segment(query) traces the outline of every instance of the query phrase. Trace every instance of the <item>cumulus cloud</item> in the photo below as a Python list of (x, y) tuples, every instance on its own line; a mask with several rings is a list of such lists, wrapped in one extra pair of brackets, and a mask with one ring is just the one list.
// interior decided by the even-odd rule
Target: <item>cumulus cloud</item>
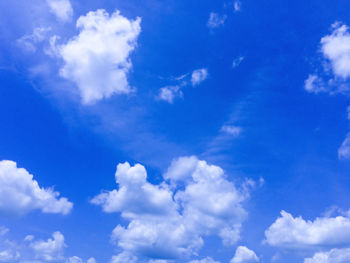
[(54, 232), (52, 235), (52, 239), (50, 238), (46, 241), (42, 240), (34, 242), (30, 244), (31, 248), (35, 251), (36, 257), (36, 258), (48, 261), (53, 261), (62, 260), (63, 258), (63, 251), (66, 246), (64, 242), (64, 236), (59, 232)]
[(113, 256), (110, 262), (111, 263), (137, 263), (137, 257), (134, 256), (126, 252), (123, 252), (115, 256)]
[[(84, 263), (83, 259), (80, 258), (76, 256), (72, 256), (74, 257), (71, 257), (67, 259), (67, 263)], [(85, 262), (88, 263), (96, 263), (96, 260), (94, 258), (90, 258)]]
[(306, 258), (303, 263), (350, 263), (350, 248), (345, 248), (343, 249), (333, 249), (327, 252), (319, 252), (315, 254), (312, 258)]
[(67, 214), (71, 211), (73, 204), (63, 197), (59, 198), (59, 193), (54, 191), (50, 188), (46, 189), (40, 187), (37, 181), (33, 179), (33, 175), (29, 174), (24, 168), (18, 168), (16, 163), (12, 161), (8, 161), (0, 161), (0, 210), (1, 212), (17, 214), (21, 215), (38, 209), (45, 213)]
[(181, 98), (183, 97), (183, 93), (180, 86), (176, 85), (177, 86), (167, 86), (160, 89), (159, 92), (158, 99), (161, 100), (165, 101), (171, 104), (173, 103), (175, 98)]
[(211, 12), (209, 16), (209, 21), (208, 19), (207, 25), (208, 27), (213, 29), (214, 28), (220, 27), (220, 26), (224, 25), (225, 21), (226, 21), (227, 17), (226, 15), (221, 15), (217, 13)]
[(130, 55), (137, 45), (137, 38), (141, 30), (140, 25), (141, 19), (130, 20), (123, 16), (117, 11), (110, 15), (104, 10), (101, 9), (94, 12), (90, 12), (86, 15), (80, 17), (77, 21), (76, 26), (80, 31), (79, 35), (74, 37), (59, 49), (59, 53), (65, 63), (60, 71), (60, 75), (65, 78), (74, 82), (77, 86), (80, 92), (83, 103), (92, 103), (102, 99), (111, 97), (114, 94), (127, 94), (133, 91), (128, 82), (127, 75), (132, 67)]
[(236, 249), (235, 256), (231, 259), (230, 263), (248, 263), (259, 262), (259, 258), (256, 256), (255, 252), (251, 250), (244, 246), (240, 246)]
[(51, 12), (56, 16), (59, 21), (66, 22), (71, 21), (73, 14), (73, 9), (69, 0), (46, 0)]
[(33, 33), (26, 35), (23, 36), (17, 40), (17, 43), (23, 50), (34, 53), (37, 49), (37, 44), (43, 42), (47, 37), (48, 32), (52, 30), (51, 29), (50, 27), (36, 27), (33, 31)]
[(350, 219), (348, 216), (326, 217), (321, 217), (317, 218), (313, 221), (307, 221), (300, 217), (295, 218), (290, 214), (282, 210), (281, 215), (265, 232), (266, 241), (269, 245), (277, 247), (294, 248), (301, 248), (299, 249), (307, 248), (326, 247), (350, 244)]
[(193, 71), (192, 73), (191, 80), (192, 85), (194, 86), (198, 85), (202, 82), (207, 79), (208, 75), (208, 73), (207, 69), (203, 68), (202, 69), (198, 69)]
[(105, 212), (120, 212), (123, 218), (129, 221), (127, 226), (118, 225), (112, 232), (112, 239), (124, 252), (116, 257), (114, 262), (123, 262), (119, 258), (132, 255), (143, 258), (160, 259), (174, 259), (192, 255), (202, 247), (205, 237), (211, 235), (218, 235), (222, 240), (224, 244), (233, 245), (240, 237), (241, 224), (247, 216), (242, 204), (249, 196), (248, 192), (243, 186), (240, 190), (232, 182), (228, 181), (224, 172), (220, 167), (212, 165), (193, 157), (184, 157), (174, 160), (164, 176), (165, 181), (157, 185), (150, 184), (147, 180), (147, 174), (145, 168), (139, 164), (131, 167), (129, 163), (118, 164), (116, 174), (116, 181), (119, 186), (118, 190), (103, 192), (91, 200), (93, 204), (101, 205)]
[(6, 250), (0, 251), (0, 262), (14, 262), (18, 260), (20, 256), (19, 252), (13, 251), (8, 249)]

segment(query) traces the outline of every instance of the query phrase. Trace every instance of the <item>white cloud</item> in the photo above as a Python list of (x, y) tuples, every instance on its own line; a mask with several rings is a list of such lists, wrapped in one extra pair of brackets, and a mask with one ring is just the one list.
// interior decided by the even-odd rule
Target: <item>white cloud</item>
[(119, 257), (134, 255), (156, 259), (174, 259), (192, 255), (202, 247), (205, 236), (216, 235), (220, 236), (224, 244), (232, 245), (239, 239), (241, 226), (246, 216), (246, 212), (242, 206), (242, 202), (248, 198), (248, 191), (243, 186), (240, 190), (231, 182), (227, 180), (223, 171), (220, 167), (208, 164), (193, 157), (183, 157), (173, 161), (164, 177), (167, 180), (158, 185), (154, 185), (147, 182), (147, 174), (145, 168), (139, 164), (131, 166), (127, 163), (117, 165), (116, 180), (120, 189), (101, 193), (92, 200), (93, 204), (101, 205), (105, 212), (120, 212), (125, 219), (129, 220), (129, 224), (125, 227), (119, 225), (112, 231), (112, 240), (124, 251)]
[(348, 31), (349, 30), (348, 26), (344, 25), (340, 23), (334, 23), (333, 26), (334, 30), (331, 34), (326, 36), (321, 39), (322, 48), (322, 52), (325, 58), (329, 60), (331, 64), (333, 72), (335, 75), (344, 79), (350, 77), (350, 35)]
[(181, 98), (183, 97), (183, 93), (180, 86), (168, 86), (161, 88), (159, 91), (158, 99), (161, 100), (165, 101), (171, 104), (173, 103), (175, 98)]
[(239, 56), (239, 57), (233, 60), (232, 64), (232, 68), (235, 68), (239, 66), (244, 59), (244, 57), (243, 56)]
[(327, 252), (319, 252), (315, 254), (312, 258), (306, 258), (303, 263), (350, 263), (350, 248), (345, 248), (343, 249), (333, 249)]
[(47, 33), (52, 30), (51, 29), (50, 27), (38, 27), (34, 29), (32, 34), (22, 36), (21, 38), (17, 40), (17, 44), (26, 51), (34, 53), (37, 49), (37, 44), (43, 42), (47, 37)]
[(238, 126), (228, 125), (224, 125), (223, 127), (222, 125), (221, 131), (235, 137), (237, 137), (241, 134), (243, 129), (242, 128)]
[(266, 241), (269, 245), (277, 247), (294, 248), (308, 248), (325, 247), (350, 244), (350, 219), (348, 216), (324, 217), (317, 218), (313, 221), (306, 221), (301, 217), (294, 218), (292, 215), (282, 210), (281, 215), (265, 232)]
[(225, 22), (227, 17), (226, 15), (220, 15), (217, 13), (211, 12), (209, 16), (209, 21), (208, 19), (207, 26), (210, 28), (216, 28), (220, 26), (224, 25)]
[(66, 22), (71, 21), (73, 14), (73, 9), (69, 0), (46, 0), (47, 3), (50, 8), (50, 11), (56, 16), (59, 21)]
[(5, 213), (24, 214), (33, 210), (39, 209), (44, 213), (52, 213), (67, 214), (71, 211), (73, 204), (63, 197), (59, 198), (59, 193), (54, 191), (51, 189), (45, 189), (40, 187), (37, 181), (33, 179), (33, 175), (29, 174), (24, 168), (17, 168), (17, 165), (14, 161), (0, 161), (0, 211)]
[(348, 133), (346, 137), (342, 143), (338, 150), (338, 158), (342, 160), (349, 159), (350, 159), (350, 133)]
[(110, 15), (104, 10), (101, 9), (94, 12), (90, 12), (86, 15), (79, 18), (76, 25), (80, 31), (79, 35), (71, 39), (67, 44), (60, 47), (60, 54), (65, 63), (60, 72), (61, 76), (76, 83), (79, 89), (83, 103), (92, 103), (103, 98), (108, 98), (115, 94), (127, 94), (133, 91), (128, 82), (127, 75), (132, 67), (130, 55), (137, 45), (137, 38), (141, 30), (140, 25), (141, 19), (129, 20), (123, 16), (117, 11)]
[[(76, 256), (72, 256), (74, 257), (71, 257), (67, 259), (67, 263), (84, 263), (83, 259), (80, 258)], [(85, 262), (88, 263), (96, 263), (96, 260), (94, 258), (90, 258)]]
[(18, 260), (20, 256), (19, 252), (15, 252), (11, 250), (2, 250), (4, 251), (0, 251), (0, 262), (14, 262)]
[(259, 262), (259, 258), (256, 256), (255, 252), (251, 250), (244, 246), (240, 246), (236, 249), (235, 256), (231, 259), (230, 263), (248, 263)]
[(205, 80), (206, 80), (208, 76), (208, 72), (207, 69), (203, 68), (202, 69), (198, 69), (193, 71), (192, 73), (191, 80), (192, 85), (195, 86), (199, 84)]
[(126, 252), (123, 252), (115, 256), (113, 256), (110, 262), (111, 263), (137, 263), (137, 257), (130, 254)]
[(241, 5), (242, 5), (240, 1), (235, 1), (234, 4), (234, 11), (237, 12), (241, 10)]
[(216, 261), (210, 257), (206, 257), (206, 258), (199, 260), (193, 260), (188, 263), (221, 263), (218, 261)]
[[(59, 232), (54, 232), (52, 235), (53, 239), (50, 238), (46, 241), (42, 241), (44, 240), (34, 242), (30, 244), (31, 248), (35, 251), (36, 257), (36, 258), (48, 261), (56, 261), (64, 259), (63, 255), (63, 251), (66, 246), (64, 242), (64, 236)], [(78, 261), (70, 261), (74, 263)]]

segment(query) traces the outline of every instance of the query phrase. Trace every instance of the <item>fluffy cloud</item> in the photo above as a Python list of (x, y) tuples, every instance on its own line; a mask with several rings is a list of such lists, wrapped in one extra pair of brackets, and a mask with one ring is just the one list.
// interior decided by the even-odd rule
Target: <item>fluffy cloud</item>
[(163, 100), (171, 104), (173, 103), (175, 98), (181, 98), (183, 97), (183, 93), (180, 86), (176, 85), (177, 86), (167, 86), (160, 89), (159, 92), (158, 98), (159, 100)]
[(36, 258), (41, 259), (47, 261), (53, 261), (62, 260), (63, 258), (63, 250), (66, 245), (65, 246), (64, 240), (64, 236), (59, 232), (54, 232), (52, 235), (53, 239), (50, 238), (46, 241), (42, 241), (44, 240), (34, 242), (30, 244), (31, 248), (35, 251), (36, 257)]
[(259, 258), (256, 256), (255, 252), (251, 250), (244, 246), (240, 246), (236, 249), (235, 256), (231, 259), (230, 263), (248, 263), (259, 262)]
[(333, 72), (336, 76), (343, 78), (348, 78), (350, 75), (350, 35), (348, 31), (350, 29), (345, 25), (339, 23), (335, 23), (333, 26), (334, 30), (331, 34), (326, 36), (321, 39), (322, 48), (322, 52), (325, 58), (329, 60), (331, 64)]
[(51, 12), (56, 16), (59, 21), (66, 22), (71, 21), (73, 14), (73, 9), (69, 0), (46, 0), (47, 3), (50, 8)]
[(2, 212), (18, 214), (24, 214), (33, 210), (39, 209), (45, 213), (52, 213), (67, 214), (71, 211), (73, 204), (63, 197), (59, 198), (59, 193), (54, 191), (51, 189), (45, 189), (40, 187), (37, 181), (33, 179), (33, 175), (29, 174), (24, 168), (17, 168), (16, 162), (10, 161), (0, 161), (0, 211)]
[(15, 252), (11, 250), (2, 250), (4, 251), (0, 251), (0, 262), (14, 262), (18, 260), (20, 256), (19, 252)]
[(242, 202), (248, 198), (249, 194), (245, 188), (239, 189), (231, 182), (227, 180), (223, 171), (220, 167), (208, 164), (193, 157), (184, 157), (174, 160), (164, 176), (165, 181), (158, 185), (154, 185), (147, 182), (147, 174), (145, 168), (139, 164), (131, 166), (127, 163), (117, 165), (116, 181), (120, 189), (104, 192), (92, 199), (93, 204), (101, 205), (105, 212), (120, 212), (129, 222), (126, 227), (119, 225), (112, 231), (112, 239), (124, 252), (114, 258), (114, 262), (122, 262), (120, 258), (132, 255), (154, 259), (173, 259), (192, 255), (202, 247), (205, 236), (216, 235), (220, 236), (224, 244), (232, 245), (239, 239), (241, 225), (246, 217), (246, 212), (242, 206)]
[(292, 215), (282, 210), (280, 217), (265, 231), (266, 241), (271, 246), (290, 248), (311, 248), (333, 246), (350, 244), (350, 219), (348, 216), (326, 217), (317, 218), (313, 221), (306, 221), (301, 217), (294, 218)]
[(113, 256), (110, 262), (111, 263), (137, 263), (137, 257), (134, 256), (126, 252), (123, 252), (115, 256)]
[(73, 38), (66, 44), (59, 48), (59, 53), (65, 63), (60, 72), (61, 76), (76, 83), (79, 89), (83, 103), (92, 103), (103, 98), (108, 98), (115, 94), (127, 94), (133, 91), (128, 82), (127, 75), (132, 66), (129, 56), (136, 46), (137, 42), (137, 38), (141, 30), (140, 25), (141, 19), (129, 20), (123, 16), (117, 11), (110, 15), (104, 10), (101, 9), (94, 12), (90, 12), (86, 15), (79, 18), (76, 25), (80, 31), (79, 35)]
[(242, 5), (240, 1), (235, 1), (234, 4), (234, 11), (237, 12), (241, 10), (241, 5)]
[(315, 254), (312, 258), (306, 258), (303, 263), (350, 263), (350, 248), (346, 248), (344, 249), (333, 249), (327, 252), (319, 252)]
[[(84, 261), (80, 258), (76, 256), (74, 256), (69, 258), (68, 257), (67, 263), (84, 263)], [(96, 263), (96, 260), (94, 258), (90, 258), (85, 262), (88, 263)]]
[(212, 12), (211, 14), (210, 12), (208, 23), (207, 21), (207, 26), (210, 28), (216, 28), (220, 26), (224, 25), (225, 22), (227, 17), (226, 15), (220, 15), (217, 13)]
[(191, 81), (192, 85), (195, 86), (199, 84), (204, 81), (208, 77), (208, 73), (207, 69), (203, 68), (204, 69), (199, 69), (195, 70), (192, 72)]

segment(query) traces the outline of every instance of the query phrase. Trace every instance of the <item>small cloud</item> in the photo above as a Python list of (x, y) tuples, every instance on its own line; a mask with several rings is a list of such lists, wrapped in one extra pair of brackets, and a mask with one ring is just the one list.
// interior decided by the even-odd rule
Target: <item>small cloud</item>
[(22, 37), (17, 40), (17, 44), (25, 50), (32, 53), (36, 52), (37, 48), (37, 44), (43, 42), (47, 37), (47, 33), (52, 30), (51, 29), (50, 27), (38, 27), (34, 29), (32, 34), (22, 36)]
[(350, 159), (350, 133), (348, 133), (342, 144), (338, 150), (338, 158), (341, 160)]
[(244, 59), (244, 57), (242, 56), (239, 57), (233, 60), (232, 67), (233, 68), (235, 68), (239, 66)]
[(50, 11), (56, 16), (59, 21), (64, 22), (68, 22), (72, 20), (73, 14), (73, 9), (69, 0), (47, 0), (47, 3), (50, 8)]
[(178, 97), (181, 98), (183, 97), (183, 93), (181, 90), (180, 86), (167, 86), (165, 87), (164, 87), (159, 90), (159, 95), (156, 97), (160, 100), (166, 101), (167, 102), (171, 104), (173, 103), (174, 99)]
[(237, 12), (241, 10), (241, 2), (239, 1), (235, 1), (234, 4), (234, 11)]
[(241, 134), (243, 129), (241, 127), (237, 126), (228, 125), (224, 125), (223, 127), (222, 125), (221, 131), (235, 137), (237, 137)]
[(199, 84), (204, 81), (208, 77), (208, 73), (207, 69), (203, 68), (204, 69), (198, 69), (193, 71), (192, 74), (191, 81), (193, 86), (195, 86)]
[(210, 12), (208, 23), (207, 21), (207, 26), (210, 28), (216, 28), (220, 26), (224, 25), (225, 21), (226, 21), (227, 17), (226, 15), (220, 15), (217, 13), (212, 12), (211, 14)]

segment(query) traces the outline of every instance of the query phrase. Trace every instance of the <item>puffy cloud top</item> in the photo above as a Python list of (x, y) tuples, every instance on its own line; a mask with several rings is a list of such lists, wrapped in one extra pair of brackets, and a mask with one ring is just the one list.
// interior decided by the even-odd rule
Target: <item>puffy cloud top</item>
[(112, 231), (112, 238), (124, 252), (114, 258), (114, 262), (121, 262), (122, 258), (134, 256), (146, 257), (156, 259), (173, 259), (192, 254), (199, 250), (203, 244), (205, 235), (219, 235), (224, 244), (232, 245), (239, 239), (241, 225), (246, 216), (246, 211), (242, 208), (242, 203), (248, 196), (246, 190), (240, 190), (231, 182), (227, 180), (223, 170), (219, 166), (210, 165), (194, 157), (182, 157), (173, 161), (163, 178), (167, 180), (158, 185), (154, 185), (147, 182), (147, 174), (145, 168), (139, 164), (132, 166), (128, 163), (117, 165), (116, 180), (120, 189), (102, 193), (91, 200), (93, 204), (101, 205), (105, 212), (120, 212), (123, 217), (129, 220), (129, 225), (125, 227), (119, 225)]
[(265, 231), (266, 241), (270, 246), (293, 248), (303, 248), (325, 246), (350, 245), (350, 218), (346, 216), (326, 217), (317, 218), (313, 221), (306, 221), (301, 217), (294, 218), (292, 215), (282, 210), (280, 217)]
[(127, 79), (127, 75), (132, 66), (129, 56), (136, 46), (136, 40), (141, 30), (140, 25), (141, 19), (129, 20), (123, 16), (117, 11), (110, 15), (104, 10), (101, 9), (94, 12), (90, 12), (86, 15), (79, 18), (76, 25), (80, 31), (79, 35), (73, 38), (66, 44), (60, 47), (59, 52), (65, 63), (60, 72), (61, 76), (76, 83), (79, 89), (83, 103), (92, 103), (103, 98), (108, 98), (114, 94), (126, 94), (132, 92), (133, 89), (129, 86)]
[(251, 250), (244, 246), (239, 246), (236, 250), (235, 256), (231, 259), (230, 263), (248, 263), (259, 262), (259, 258), (256, 256), (255, 252)]
[(0, 161), (0, 212), (19, 214), (24, 214), (33, 210), (39, 209), (45, 213), (50, 213), (67, 214), (71, 211), (73, 204), (63, 197), (59, 198), (59, 193), (54, 191), (51, 189), (45, 189), (40, 187), (37, 181), (33, 179), (33, 175), (29, 174), (24, 168), (17, 168), (16, 162), (10, 161)]

